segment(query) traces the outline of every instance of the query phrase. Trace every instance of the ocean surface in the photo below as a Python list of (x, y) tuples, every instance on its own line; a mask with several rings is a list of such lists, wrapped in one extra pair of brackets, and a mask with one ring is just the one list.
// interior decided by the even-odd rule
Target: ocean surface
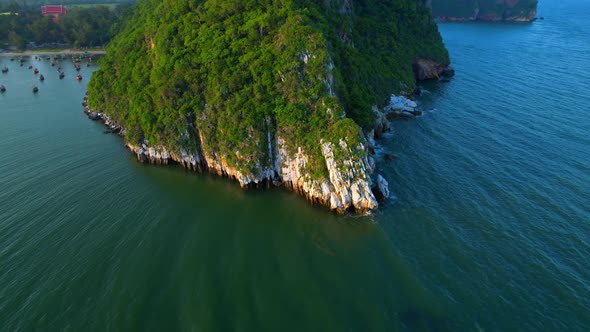
[[(371, 217), (335, 216), (324, 208), (310, 206), (303, 198), (282, 189), (244, 190), (226, 179), (188, 172), (178, 166), (160, 167), (139, 164), (116, 135), (103, 135), (104, 127), (85, 118), (80, 102), (94, 67), (82, 67), (83, 81), (77, 83), (72, 63), (65, 63), (66, 77), (61, 81), (47, 61), (28, 60), (24, 67), (0, 57), (0, 67), (7, 65), (11, 72), (0, 75), (0, 82), (9, 88), (0, 98), (0, 331), (173, 331), (590, 331), (590, 42), (589, 0), (541, 1), (538, 14), (546, 19), (529, 24), (443, 24), (439, 25), (458, 74), (449, 83), (427, 84), (420, 103), (426, 114), (413, 120), (394, 122), (377, 155), (378, 169), (388, 181), (395, 197)], [(47, 78), (42, 84), (27, 68), (32, 62)], [(383, 152), (397, 155), (396, 161), (382, 161)], [(31, 93), (32, 84), (39, 86), (39, 94)]]

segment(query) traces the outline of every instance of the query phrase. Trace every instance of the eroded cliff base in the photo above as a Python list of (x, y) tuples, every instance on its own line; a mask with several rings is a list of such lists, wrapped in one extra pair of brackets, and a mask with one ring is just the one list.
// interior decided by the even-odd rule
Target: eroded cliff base
[[(157, 165), (179, 164), (187, 169), (197, 172), (208, 172), (237, 181), (242, 188), (258, 188), (274, 186), (282, 186), (305, 197), (310, 203), (329, 207), (332, 211), (342, 214), (349, 212), (367, 215), (379, 207), (379, 203), (387, 200), (390, 194), (388, 183), (383, 176), (376, 174), (374, 180), (371, 176), (375, 169), (375, 163), (372, 157), (363, 153), (361, 159), (356, 151), (368, 151), (370, 146), (366, 143), (355, 147), (349, 147), (345, 140), (340, 140), (338, 146), (328, 141), (319, 141), (328, 172), (327, 177), (312, 178), (304, 169), (310, 158), (300, 149), (291, 154), (280, 137), (272, 145), (276, 158), (271, 168), (267, 168), (255, 175), (243, 173), (231, 166), (222, 158), (206, 154), (202, 151), (191, 151), (184, 148), (169, 148), (162, 146), (150, 146), (148, 142), (133, 144), (126, 141), (125, 145), (137, 158), (139, 162)], [(87, 97), (83, 100), (84, 112), (91, 120), (103, 123), (106, 127), (105, 134), (114, 133), (125, 139), (126, 130), (103, 113), (92, 110), (87, 106)], [(339, 154), (338, 162), (334, 155)]]

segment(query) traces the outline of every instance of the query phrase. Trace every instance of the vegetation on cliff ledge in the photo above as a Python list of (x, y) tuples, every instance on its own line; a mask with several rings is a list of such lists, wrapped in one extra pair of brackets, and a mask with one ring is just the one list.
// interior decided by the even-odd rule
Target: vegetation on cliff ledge
[(386, 0), (377, 2), (368, 0), (260, 0), (238, 1), (212, 0), (142, 0), (136, 5), (134, 15), (123, 23), (122, 30), (109, 45), (99, 71), (94, 74), (88, 88), (90, 107), (104, 112), (126, 129), (126, 139), (133, 143), (139, 142), (220, 156), (231, 166), (247, 174), (255, 174), (263, 168), (272, 168), (274, 148), (268, 148), (279, 136), (293, 152), (300, 147), (310, 157), (307, 172), (314, 177), (327, 176), (320, 141), (330, 141), (337, 145), (342, 139), (352, 147), (362, 139), (359, 127), (369, 128), (372, 123), (371, 105), (383, 105), (391, 93), (413, 90), (415, 83), (411, 64), (416, 57), (426, 57), (448, 64), (448, 54), (428, 10), (421, 0)]

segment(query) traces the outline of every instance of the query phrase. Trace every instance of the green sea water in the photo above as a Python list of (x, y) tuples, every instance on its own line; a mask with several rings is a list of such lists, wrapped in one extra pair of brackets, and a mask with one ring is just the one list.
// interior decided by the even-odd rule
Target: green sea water
[[(0, 98), (0, 331), (81, 331), (471, 331), (553, 331), (590, 330), (590, 78), (585, 72), (590, 63), (590, 1), (542, 1), (538, 13), (546, 19), (532, 24), (443, 24), (439, 26), (458, 74), (450, 83), (427, 84), (419, 103), (428, 112), (413, 120), (396, 122), (376, 153), (378, 171), (389, 181), (394, 197), (371, 217), (335, 216), (324, 208), (311, 206), (301, 197), (284, 189), (246, 190), (223, 178), (189, 172), (177, 166), (159, 167), (139, 164), (117, 136), (103, 134), (104, 127), (85, 118), (80, 102), (94, 67), (82, 67), (83, 82), (77, 82), (72, 64), (65, 62), (66, 77), (60, 81), (50, 62), (29, 60), (24, 67), (0, 57), (0, 65), (11, 69), (0, 80), (8, 89)], [(41, 84), (27, 67), (34, 64), (47, 79)], [(383, 161), (385, 152), (397, 155), (396, 161)], [(33, 83), (40, 88), (36, 96), (30, 91)]]

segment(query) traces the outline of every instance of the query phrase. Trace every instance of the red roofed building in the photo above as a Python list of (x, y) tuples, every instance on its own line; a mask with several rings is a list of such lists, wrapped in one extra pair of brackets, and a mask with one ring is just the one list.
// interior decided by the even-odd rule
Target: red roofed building
[(46, 6), (42, 6), (42, 15), (46, 16), (47, 15), (65, 15), (67, 14), (67, 10), (65, 6), (59, 5), (50, 5)]

